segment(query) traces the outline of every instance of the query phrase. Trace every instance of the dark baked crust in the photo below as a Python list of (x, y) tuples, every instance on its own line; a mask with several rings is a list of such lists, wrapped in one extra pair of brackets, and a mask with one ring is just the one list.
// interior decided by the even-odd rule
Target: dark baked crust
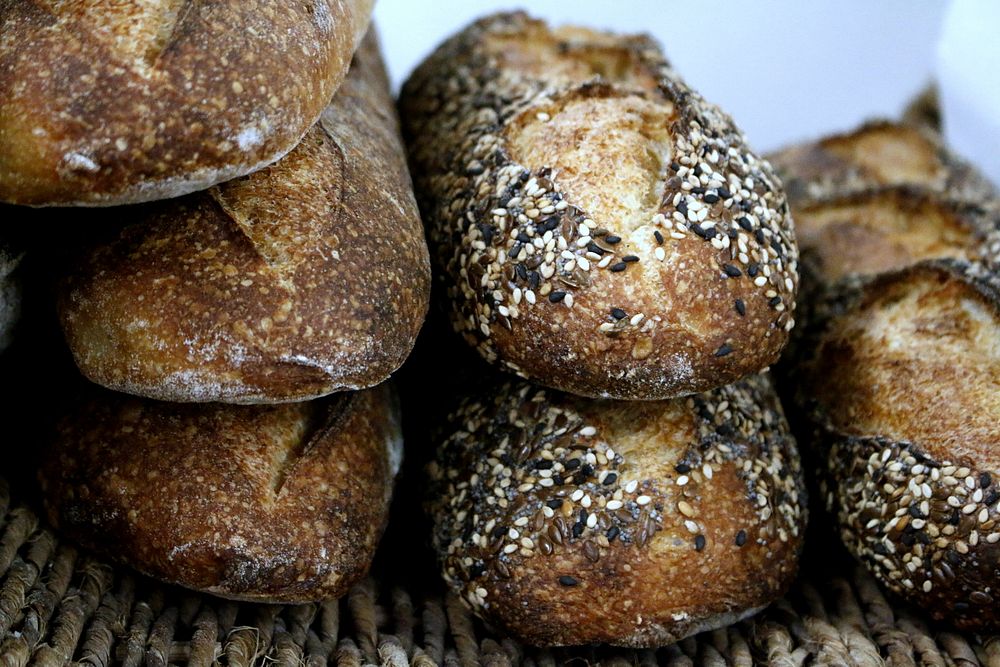
[(71, 270), (60, 291), (59, 314), (70, 347), (82, 372), (92, 381), (120, 391), (171, 401), (281, 402), (311, 398), (335, 391), (368, 387), (384, 381), (407, 358), (428, 309), (430, 286), (429, 260), (376, 39), (372, 35), (359, 50), (349, 76), (318, 123), (298, 147), (278, 163), (250, 176), (183, 198), (115, 213), (132, 221), (110, 242), (91, 243)]
[(828, 136), (813, 142), (792, 146), (766, 156), (779, 175), (794, 209), (807, 201), (885, 185), (909, 185), (941, 192), (950, 197), (980, 202), (996, 197), (997, 191), (994, 185), (973, 167), (946, 148), (937, 134), (927, 128), (884, 120), (873, 120), (850, 132)]
[(603, 643), (631, 646), (661, 646), (702, 630), (720, 627), (752, 613), (780, 596), (793, 579), (802, 542), (806, 503), (798, 455), (777, 399), (766, 376), (753, 376), (735, 384), (692, 397), (660, 402), (622, 402), (579, 398), (517, 382), (504, 384), (482, 401), (469, 399), (451, 416), (437, 460), (430, 466), (429, 508), (435, 523), (433, 538), (447, 580), (478, 614), (524, 642), (539, 645)]
[(629, 399), (661, 399), (704, 390), (736, 380), (774, 362), (787, 339), (797, 282), (797, 253), (784, 195), (768, 164), (755, 156), (729, 117), (685, 85), (650, 38), (613, 36), (575, 28), (551, 29), (519, 12), (483, 18), (446, 42), (417, 69), (403, 88), (400, 105), (417, 192), (455, 328), (486, 358), (535, 381), (580, 395)]
[(806, 331), (796, 371), (796, 400), (813, 431), (808, 437), (825, 465), (823, 499), (838, 520), (845, 545), (890, 589), (924, 608), (935, 619), (948, 621), (967, 631), (1000, 628), (996, 602), (1000, 593), (1000, 459), (995, 445), (1000, 439), (1000, 350), (997, 345), (1000, 324), (1000, 278), (982, 266), (955, 260), (929, 261), (872, 279), (853, 278), (840, 283), (818, 302)]
[(369, 0), (282, 2), (271, 0), (157, 0), (141, 3), (84, 0), (72, 3), (34, 0), (0, 3), (0, 137), (0, 201), (33, 205), (108, 205), (141, 202), (181, 195), (241, 176), (278, 159), (292, 148), (313, 124), (345, 76), (352, 55), (366, 29), (373, 3)]
[(64, 536), (156, 578), (228, 598), (266, 602), (301, 602), (338, 597), (366, 573), (386, 523), (393, 481), (402, 455), (398, 405), (389, 385), (315, 401), (274, 406), (179, 405), (145, 400), (95, 389), (62, 420), (39, 475), (49, 518)]

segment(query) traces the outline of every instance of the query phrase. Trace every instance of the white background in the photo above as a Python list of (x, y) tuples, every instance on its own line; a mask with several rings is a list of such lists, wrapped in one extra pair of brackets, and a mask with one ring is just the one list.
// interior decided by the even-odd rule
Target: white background
[(867, 117), (897, 115), (911, 97), (930, 81), (935, 68), (937, 45), (948, 3), (928, 0), (842, 0), (838, 2), (805, 0), (704, 1), (642, 0), (532, 0), (528, 3), (462, 0), (378, 0), (375, 13), (391, 75), (397, 87), (414, 66), (442, 40), (480, 15), (526, 5), (532, 14), (557, 23), (574, 23), (618, 31), (650, 33), (662, 43), (668, 57), (687, 82), (731, 114), (758, 150), (769, 151), (788, 143), (855, 126)]

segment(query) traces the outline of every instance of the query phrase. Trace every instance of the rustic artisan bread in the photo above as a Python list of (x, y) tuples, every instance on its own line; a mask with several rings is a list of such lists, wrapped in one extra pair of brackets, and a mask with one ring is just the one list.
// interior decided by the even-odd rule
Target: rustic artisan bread
[(284, 155), (303, 137), (342, 81), (354, 51), (369, 22), (372, 0), (312, 0), (300, 3), (259, 0), (108, 2), (97, 0), (70, 1), (0, 2), (0, 182), (0, 201), (32, 205), (107, 205), (140, 202), (182, 195), (252, 172)]
[(291, 154), (260, 172), (184, 198), (115, 213), (131, 221), (112, 241), (93, 244), (73, 267), (60, 293), (59, 312), (67, 340), (81, 371), (93, 381), (116, 390), (171, 401), (274, 402), (296, 400), (379, 384), (402, 364), (409, 353), (428, 308), (430, 280), (429, 260), (376, 40), (369, 37), (357, 55), (350, 75), (320, 120)]
[(657, 646), (749, 616), (781, 595), (793, 579), (802, 543), (806, 509), (799, 459), (779, 403), (767, 377), (760, 375), (696, 396), (660, 402), (624, 402), (578, 398), (518, 382), (506, 383), (484, 400), (469, 399), (451, 416), (444, 442), (430, 468), (429, 509), (435, 523), (433, 538), (448, 582), (479, 615), (519, 640), (535, 645), (609, 644), (629, 646)]
[(982, 260), (1000, 256), (1000, 210), (995, 206), (960, 200), (927, 189), (898, 184), (844, 193), (804, 202), (795, 209), (796, 233), (807, 275), (821, 284), (829, 284), (851, 275), (870, 275), (904, 267), (925, 259), (946, 258)]
[(775, 167), (794, 206), (793, 212), (798, 223), (798, 207), (802, 202), (877, 186), (905, 184), (943, 192), (952, 197), (979, 201), (996, 196), (996, 188), (970, 165), (949, 151), (936, 133), (925, 128), (883, 120), (869, 122), (850, 132), (828, 136), (815, 142), (796, 145), (769, 155), (768, 159)]
[(1000, 458), (996, 445), (1000, 438), (1000, 280), (983, 266), (956, 260), (929, 261), (870, 279), (847, 279), (815, 307), (796, 366), (796, 400), (814, 431), (806, 436), (825, 465), (823, 496), (831, 512), (837, 517), (844, 543), (891, 590), (922, 606), (934, 619), (947, 620), (968, 631), (1000, 628)]
[(228, 598), (269, 602), (302, 602), (340, 596), (367, 571), (387, 519), (393, 481), (402, 456), (398, 405), (390, 386), (386, 385), (314, 401), (273, 406), (181, 405), (146, 400), (96, 389), (59, 423), (55, 442), (45, 457), (40, 477), (49, 518), (64, 536), (157, 578)]
[(685, 85), (649, 37), (619, 37), (577, 28), (551, 29), (519, 12), (481, 19), (445, 43), (416, 70), (402, 89), (400, 105), (415, 184), (455, 326), (484, 357), (537, 382), (585, 396), (636, 399), (660, 399), (717, 387), (763, 368), (777, 359), (793, 322), (797, 253), (784, 195), (769, 166), (752, 152), (730, 118)]

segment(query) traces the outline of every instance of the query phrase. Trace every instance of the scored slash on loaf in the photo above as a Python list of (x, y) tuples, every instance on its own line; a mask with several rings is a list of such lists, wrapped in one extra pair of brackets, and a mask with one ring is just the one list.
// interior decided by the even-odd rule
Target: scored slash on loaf
[(81, 371), (91, 380), (112, 389), (163, 400), (250, 403), (304, 400), (336, 391), (369, 387), (385, 380), (408, 357), (429, 306), (430, 265), (375, 34), (364, 41), (345, 82), (317, 123), (289, 155), (262, 171), (186, 197), (127, 210), (122, 216), (129, 222), (111, 242), (87, 243), (60, 288), (59, 315), (69, 346)]
[(550, 29), (518, 12), (481, 19), (446, 42), (417, 69), (402, 89), (400, 106), (417, 193), (454, 326), (487, 359), (532, 380), (576, 394), (631, 399), (660, 399), (709, 389), (736, 380), (775, 362), (788, 337), (797, 285), (797, 251), (785, 197), (769, 165), (754, 154), (730, 118), (685, 85), (650, 38), (617, 36), (576, 28)]
[(258, 170), (289, 152), (316, 120), (343, 78), (369, 22), (373, 0), (312, 0), (295, 4), (270, 0), (159, 0), (127, 2), (45, 0), (37, 2), (3, 2), (0, 7), (3, 35), (0, 50), (0, 201), (30, 205), (118, 205), (180, 196)]

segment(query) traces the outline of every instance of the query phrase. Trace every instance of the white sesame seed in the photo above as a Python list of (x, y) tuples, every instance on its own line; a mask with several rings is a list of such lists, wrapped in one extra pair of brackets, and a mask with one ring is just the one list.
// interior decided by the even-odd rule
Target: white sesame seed
[(767, 278), (762, 275), (758, 275), (754, 280), (754, 284), (758, 287), (762, 287), (767, 284)]
[(515, 540), (519, 538), (520, 536), (520, 532), (513, 528), (509, 528), (508, 535), (509, 539)]
[(592, 501), (590, 495), (586, 495), (580, 500), (582, 507), (586, 508), (590, 508), (592, 504)]
[(595, 528), (597, 524), (597, 514), (590, 514), (587, 519), (586, 524), (588, 528)]
[(504, 547), (503, 552), (506, 554), (512, 554), (518, 550), (518, 545), (514, 544), (509, 544)]
[(682, 476), (678, 477), (677, 482), (676, 482), (678, 486), (683, 486), (687, 485), (690, 480), (689, 476), (687, 475), (680, 475)]
[(684, 523), (685, 526), (688, 531), (693, 534), (700, 532), (700, 529), (697, 523), (691, 520), (685, 520)]
[(597, 434), (597, 428), (591, 425), (587, 425), (589, 426), (585, 426), (578, 431), (579, 435), (586, 437), (591, 437)]
[(584, 495), (584, 491), (580, 489), (576, 489), (570, 497), (573, 502), (578, 502)]
[(622, 502), (618, 500), (611, 500), (607, 502), (606, 508), (613, 511), (619, 509), (623, 506)]
[(638, 313), (631, 317), (629, 321), (632, 326), (636, 326), (642, 321), (644, 317), (644, 313)]
[(641, 495), (636, 498), (637, 504), (641, 506), (648, 504), (651, 500), (651, 497), (647, 495)]
[(626, 493), (632, 493), (637, 490), (638, 484), (638, 480), (631, 480), (626, 484), (625, 489)]

